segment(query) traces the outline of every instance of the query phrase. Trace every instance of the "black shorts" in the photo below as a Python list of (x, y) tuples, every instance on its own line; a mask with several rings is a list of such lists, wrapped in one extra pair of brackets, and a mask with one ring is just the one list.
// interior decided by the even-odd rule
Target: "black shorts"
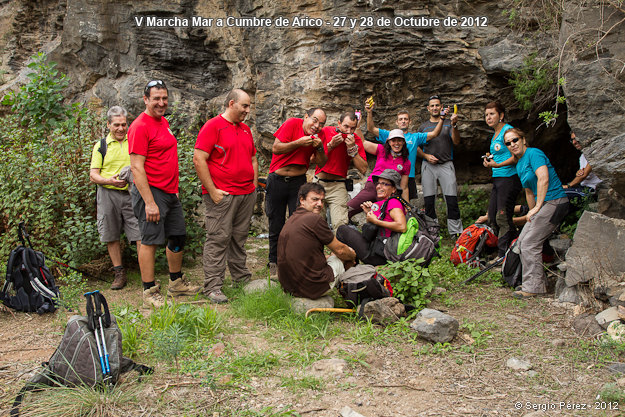
[(145, 203), (136, 187), (133, 184), (131, 191), (133, 210), (139, 222), (139, 227), (141, 235), (141, 243), (147, 245), (162, 245), (166, 243), (169, 236), (186, 236), (183, 210), (179, 199), (176, 194), (172, 194), (166, 193), (156, 187), (149, 186), (160, 213), (160, 218), (159, 222), (146, 222)]

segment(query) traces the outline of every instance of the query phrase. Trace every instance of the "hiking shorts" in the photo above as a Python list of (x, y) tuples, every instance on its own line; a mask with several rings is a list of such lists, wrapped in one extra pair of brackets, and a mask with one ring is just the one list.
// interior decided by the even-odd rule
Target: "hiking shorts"
[(160, 214), (160, 218), (159, 222), (146, 222), (145, 203), (136, 187), (133, 185), (131, 189), (132, 202), (134, 213), (138, 220), (142, 244), (147, 245), (162, 245), (166, 243), (169, 236), (186, 236), (183, 210), (179, 199), (176, 194), (166, 193), (157, 188), (150, 186), (153, 197), (159, 209)]
[(96, 195), (97, 213), (97, 228), (102, 242), (112, 242), (119, 241), (122, 229), (123, 228), (127, 238), (131, 243), (140, 240), (140, 234), (138, 221), (133, 211), (131, 196), (128, 191), (116, 190), (98, 186)]

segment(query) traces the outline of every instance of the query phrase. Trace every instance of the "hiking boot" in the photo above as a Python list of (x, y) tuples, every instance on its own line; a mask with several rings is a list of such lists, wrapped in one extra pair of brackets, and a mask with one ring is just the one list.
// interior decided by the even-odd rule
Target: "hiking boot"
[(156, 284), (156, 285), (148, 289), (143, 291), (143, 308), (147, 309), (154, 308), (158, 308), (162, 307), (165, 303), (165, 299), (163, 297), (160, 292), (160, 284)]
[(269, 270), (270, 280), (274, 281), (278, 281), (278, 271), (277, 264), (272, 262), (270, 262), (269, 265)]
[(125, 287), (127, 283), (127, 277), (125, 271), (125, 269), (121, 268), (114, 268), (115, 279), (114, 280), (111, 285), (111, 289), (114, 290), (119, 290)]
[(226, 303), (228, 300), (227, 296), (223, 293), (221, 289), (211, 291), (208, 295), (209, 300), (214, 303), (219, 304)]
[(516, 291), (513, 293), (513, 297), (517, 299), (527, 299), (537, 297), (542, 297), (546, 294), (540, 293), (533, 293), (522, 291)]
[(191, 284), (185, 276), (183, 276), (173, 281), (170, 281), (167, 292), (167, 295), (171, 297), (184, 296), (189, 296), (196, 295), (200, 290), (200, 286)]

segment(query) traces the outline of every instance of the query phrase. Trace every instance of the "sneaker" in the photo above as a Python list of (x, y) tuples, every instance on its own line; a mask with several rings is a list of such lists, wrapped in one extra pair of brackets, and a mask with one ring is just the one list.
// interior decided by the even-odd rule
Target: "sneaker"
[(160, 292), (160, 284), (156, 284), (155, 286), (143, 291), (143, 308), (146, 309), (154, 308), (158, 308), (162, 307), (165, 303), (164, 299)]
[(269, 269), (270, 279), (273, 281), (278, 281), (278, 273), (277, 264), (272, 262), (270, 262), (269, 265)]
[(212, 291), (208, 294), (208, 298), (209, 298), (211, 302), (218, 304), (226, 303), (228, 300), (227, 296), (223, 293), (221, 289), (216, 290)]
[(189, 296), (196, 295), (200, 290), (200, 286), (191, 284), (185, 276), (183, 276), (173, 281), (170, 281), (167, 292), (168, 296), (172, 297), (183, 296)]
[(115, 278), (112, 284), (111, 285), (111, 289), (114, 290), (119, 290), (125, 287), (127, 283), (127, 277), (124, 269), (122, 268), (120, 269), (114, 269)]

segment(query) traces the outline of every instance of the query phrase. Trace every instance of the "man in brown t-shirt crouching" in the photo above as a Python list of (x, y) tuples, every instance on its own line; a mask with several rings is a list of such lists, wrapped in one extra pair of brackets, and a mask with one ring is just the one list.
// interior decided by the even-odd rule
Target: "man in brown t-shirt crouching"
[[(331, 289), (331, 285), (337, 276), (344, 271), (343, 263), (355, 261), (356, 255), (353, 249), (337, 240), (325, 220), (320, 215), (324, 204), (325, 188), (317, 183), (307, 183), (301, 186), (298, 196), (299, 206), (286, 222), (279, 236), (278, 243), (278, 256), (277, 263), (279, 280), (284, 290), (296, 297), (315, 299), (322, 297)], [(335, 255), (326, 260), (324, 253), (324, 245), (328, 247)]]

